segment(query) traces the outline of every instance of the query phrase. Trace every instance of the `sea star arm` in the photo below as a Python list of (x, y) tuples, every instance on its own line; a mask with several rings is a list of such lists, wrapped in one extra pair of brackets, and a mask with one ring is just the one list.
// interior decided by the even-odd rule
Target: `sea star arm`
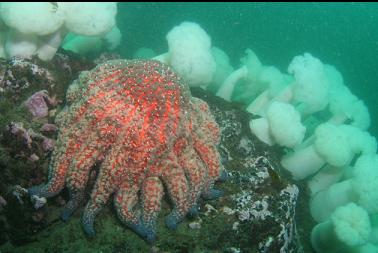
[(216, 146), (220, 140), (220, 130), (214, 118), (211, 113), (207, 103), (197, 98), (191, 98), (191, 105), (193, 109), (192, 114), (192, 118), (196, 127), (192, 129), (193, 146), (198, 156), (207, 167), (209, 179), (206, 181), (205, 188), (202, 195), (206, 199), (210, 199), (217, 198), (223, 195), (223, 192), (215, 189), (213, 189), (214, 182), (220, 179), (223, 174), (224, 168), (220, 161), (220, 157)]
[(158, 177), (149, 177), (144, 180), (142, 190), (142, 199), (143, 219), (146, 229), (146, 238), (148, 242), (154, 242), (156, 235), (155, 229), (156, 231), (156, 222), (157, 216), (161, 209), (161, 201), (164, 194), (164, 190), (163, 185), (161, 181)]
[(101, 138), (96, 131), (92, 131), (87, 139), (85, 144), (83, 144), (79, 152), (75, 154), (73, 159), (69, 170), (67, 174), (66, 184), (70, 194), (70, 198), (63, 210), (62, 215), (62, 220), (67, 221), (75, 210), (76, 210), (83, 200), (85, 188), (87, 184), (91, 168), (95, 163), (101, 157), (104, 152), (106, 146), (102, 143)]
[(66, 175), (72, 159), (71, 158), (72, 154), (77, 150), (80, 144), (68, 140), (68, 133), (61, 133), (56, 144), (57, 148), (54, 149), (52, 156), (52, 160), (49, 166), (48, 181), (46, 184), (38, 186), (34, 186), (28, 189), (29, 196), (37, 195), (40, 197), (51, 197), (56, 195), (64, 188), (65, 184)]
[(137, 194), (139, 189), (137, 185), (132, 185), (127, 182), (124, 182), (121, 186), (117, 192), (114, 197), (115, 205), (117, 213), (122, 222), (123, 222), (127, 225), (131, 224), (135, 224), (138, 222), (138, 218), (133, 210), (138, 202), (138, 194)]
[(176, 156), (171, 152), (168, 156), (164, 162), (165, 169), (163, 171), (162, 179), (166, 187), (171, 200), (173, 205), (173, 209), (166, 219), (166, 224), (168, 228), (172, 229), (176, 229), (178, 224), (185, 216), (188, 212), (190, 207), (189, 198), (189, 184), (184, 171), (178, 163)]
[(139, 201), (138, 196), (139, 186), (136, 184), (130, 184), (126, 179), (125, 183), (124, 181), (115, 195), (114, 200), (115, 207), (118, 216), (121, 221), (144, 239), (147, 237), (147, 232), (146, 228), (143, 223), (140, 216), (137, 215), (137, 205)]
[(92, 191), (90, 199), (85, 208), (82, 219), (82, 223), (84, 230), (89, 236), (95, 236), (94, 224), (95, 218), (102, 209), (106, 203), (112, 193), (116, 191), (122, 183), (123, 177), (125, 173), (125, 167), (120, 158), (123, 156), (128, 156), (121, 145), (114, 145), (109, 151), (106, 158), (103, 162), (100, 167), (99, 174), (97, 178), (96, 182)]
[(197, 203), (200, 196), (204, 189), (205, 183), (208, 178), (208, 172), (206, 167), (202, 161), (199, 158), (192, 146), (187, 146), (183, 152), (179, 154), (178, 158), (180, 166), (184, 169), (184, 172), (188, 179), (190, 189), (188, 198), (189, 202), (190, 209), (189, 211), (190, 215), (196, 215), (198, 210)]

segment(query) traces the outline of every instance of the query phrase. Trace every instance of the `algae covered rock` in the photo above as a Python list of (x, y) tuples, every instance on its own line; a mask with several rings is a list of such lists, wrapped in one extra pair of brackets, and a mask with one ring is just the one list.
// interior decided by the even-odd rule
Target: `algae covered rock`
[[(30, 243), (30, 235), (41, 229), (39, 222), (44, 220), (40, 212), (36, 212), (28, 206), (29, 201), (16, 198), (13, 193), (13, 185), (19, 185), (25, 186), (39, 184), (46, 180), (46, 174), (49, 155), (53, 147), (56, 133), (47, 131), (45, 126), (54, 122), (56, 110), (60, 110), (60, 105), (56, 102), (63, 103), (66, 88), (72, 80), (77, 77), (79, 71), (85, 70), (95, 65), (85, 59), (64, 53), (59, 53), (49, 62), (44, 62), (36, 58), (26, 59), (22, 58), (0, 59), (0, 194), (7, 203), (0, 209), (0, 244), (8, 240), (18, 244)], [(41, 94), (29, 100), (31, 113), (28, 109), (28, 98), (33, 97), (32, 94)], [(32, 112), (38, 112), (35, 116)]]
[[(42, 139), (34, 138), (33, 142), (40, 143), (40, 161), (25, 163), (26, 158), (20, 158), (14, 155), (23, 150), (28, 150), (27, 144), (21, 143), (22, 135), (13, 140), (19, 144), (9, 146), (7, 141), (1, 142), (0, 147), (3, 151), (0, 157), (1, 173), (0, 194), (8, 203), (0, 212), (0, 225), (5, 224), (6, 231), (0, 231), (0, 251), (5, 252), (181, 252), (302, 252), (295, 223), (295, 210), (298, 194), (298, 188), (281, 177), (279, 161), (279, 151), (260, 142), (250, 133), (249, 122), (251, 115), (235, 106), (200, 89), (192, 89), (193, 96), (201, 98), (209, 104), (210, 109), (221, 129), (221, 142), (218, 148), (222, 158), (222, 162), (228, 173), (228, 177), (215, 185), (225, 193), (221, 198), (214, 200), (200, 200), (199, 210), (196, 216), (186, 218), (174, 232), (164, 226), (164, 219), (171, 209), (168, 197), (164, 202), (157, 223), (158, 237), (154, 245), (150, 245), (130, 230), (118, 222), (113, 206), (109, 204), (97, 221), (98, 235), (89, 241), (80, 227), (81, 209), (66, 223), (59, 219), (61, 207), (68, 198), (66, 190), (51, 200), (39, 210), (35, 210), (28, 199), (20, 198), (25, 201), (21, 205), (18, 199), (5, 194), (17, 183), (25, 187), (46, 180), (49, 155), (42, 148)], [(57, 134), (42, 130), (55, 123), (55, 116), (48, 115), (47, 120), (34, 119), (26, 110), (8, 110), (7, 118), (2, 117), (3, 129), (12, 122), (22, 123), (23, 129), (31, 129), (38, 135), (54, 140)], [(61, 80), (48, 89), (50, 95), (56, 94), (62, 101), (55, 110), (60, 111), (65, 103), (64, 96), (69, 83), (69, 79)], [(78, 67), (80, 60), (75, 61), (68, 56), (57, 54), (67, 76), (78, 76)], [(19, 107), (28, 96), (21, 92), (17, 99), (8, 100), (13, 107)], [(34, 89), (25, 88), (29, 93), (29, 97), (33, 92), (47, 88), (33, 84)], [(94, 181), (97, 173), (93, 173), (90, 180)], [(46, 67), (49, 72), (54, 73), (54, 68)], [(0, 139), (15, 137), (3, 135)], [(12, 218), (8, 210), (14, 210)], [(19, 168), (15, 169), (15, 164), (19, 164)], [(23, 246), (15, 247), (16, 243)], [(17, 215), (23, 218), (17, 220)], [(50, 241), (60, 242), (55, 244)]]

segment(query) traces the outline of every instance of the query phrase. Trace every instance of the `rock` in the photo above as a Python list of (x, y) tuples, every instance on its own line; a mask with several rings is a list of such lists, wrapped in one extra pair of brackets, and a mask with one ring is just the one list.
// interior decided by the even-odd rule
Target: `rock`
[(45, 218), (46, 214), (44, 212), (40, 211), (35, 211), (37, 212), (33, 212), (32, 217), (31, 215), (33, 222), (38, 223), (42, 222)]
[(52, 98), (50, 98), (47, 91), (46, 90), (42, 90), (35, 93), (25, 102), (25, 104), (30, 113), (36, 118), (43, 118), (48, 116), (49, 115), (49, 111), (48, 104), (52, 105), (56, 105), (56, 101)]
[(94, 58), (94, 63), (99, 64), (101, 64), (107, 61), (112, 60), (118, 59), (122, 59), (121, 55), (120, 55), (116, 53), (103, 52), (105, 53), (101, 53), (95, 60)]
[(295, 211), (299, 191), (297, 186), (291, 183), (280, 176), (280, 169), (279, 156), (276, 150), (258, 141), (251, 133), (249, 127), (249, 121), (252, 115), (239, 109), (231, 104), (200, 89), (193, 89), (191, 93), (207, 102), (222, 131), (222, 137), (219, 147), (225, 167), (228, 171), (229, 177), (227, 181), (218, 185), (225, 188), (225, 195), (221, 200), (222, 207), (218, 208), (215, 201), (214, 209), (220, 210), (220, 212), (214, 212), (207, 218), (210, 209), (207, 204), (203, 211), (204, 218), (202, 223), (201, 232), (207, 231), (206, 223), (211, 222), (212, 226), (216, 226), (216, 231), (212, 232), (219, 235), (218, 239), (210, 238), (207, 243), (211, 243), (211, 239), (217, 241), (217, 250), (227, 249), (231, 252), (259, 252), (263, 253), (274, 252), (303, 252), (295, 224)]
[(55, 132), (59, 129), (58, 128), (55, 124), (48, 123), (45, 123), (40, 129), (41, 132)]
[[(58, 52), (50, 62), (44, 62), (36, 58), (26, 59), (18, 58), (0, 59), (0, 193), (7, 201), (7, 205), (3, 209), (0, 215), (0, 252), (15, 252), (15, 250), (6, 250), (2, 247), (2, 243), (10, 242), (15, 245), (30, 243), (33, 234), (44, 229), (43, 222), (35, 224), (34, 219), (38, 220), (46, 218), (34, 213), (34, 208), (29, 198), (14, 195), (9, 190), (16, 184), (20, 184), (25, 187), (42, 184), (47, 180), (47, 167), (50, 157), (46, 150), (51, 150), (53, 142), (45, 138), (53, 140), (57, 134), (56, 129), (53, 125), (41, 126), (45, 123), (54, 123), (55, 112), (59, 112), (61, 108), (55, 105), (65, 98), (66, 89), (73, 79), (77, 77), (79, 71), (92, 69), (95, 65), (91, 61), (73, 54)], [(32, 110), (38, 109), (38, 103), (42, 104), (43, 109), (34, 115), (44, 117), (37, 120), (30, 120), (34, 116), (28, 110), (24, 103), (37, 92), (39, 101), (33, 101)], [(34, 250), (20, 250), (24, 252), (31, 252)], [(47, 108), (49, 115), (45, 117)]]
[(234, 210), (231, 208), (227, 206), (225, 206), (222, 208), (222, 212), (223, 212), (228, 215), (234, 215), (235, 214), (235, 210)]
[(194, 221), (194, 222), (189, 223), (189, 227), (192, 229), (197, 229), (197, 230), (201, 228), (201, 222)]
[(53, 74), (48, 70), (44, 67), (42, 67), (36, 62), (41, 62), (28, 59), (19, 58), (15, 57), (16, 58), (6, 59), (8, 60), (2, 59), (0, 63), (0, 70), (1, 76), (0, 83), (0, 87), (3, 93), (11, 93), (16, 96), (20, 95), (23, 91), (28, 89), (35, 84), (33, 83), (43, 81), (43, 84), (38, 85), (47, 89), (56, 81)]
[(0, 195), (0, 212), (1, 212), (3, 208), (7, 205), (7, 201)]
[(43, 197), (40, 197), (36, 195), (32, 195), (31, 198), (31, 200), (35, 209), (38, 209), (42, 207), (47, 203), (47, 199)]
[(32, 142), (32, 137), (30, 134), (31, 132), (25, 129), (22, 122), (11, 122), (6, 126), (4, 135), (5, 134), (6, 136), (8, 132), (12, 137), (11, 138), (17, 141), (18, 139), (20, 143), (25, 144), (30, 150)]
[(39, 160), (40, 158), (34, 153), (31, 155), (30, 155), (29, 159), (31, 162), (35, 162)]
[(204, 215), (206, 216), (210, 216), (208, 215), (214, 214), (218, 212), (218, 210), (216, 210), (213, 206), (208, 203), (206, 203), (205, 206), (205, 210)]
[[(298, 237), (295, 221), (295, 210), (298, 193), (298, 188), (280, 176), (280, 167), (277, 150), (261, 143), (250, 133), (249, 122), (251, 115), (235, 106), (200, 89), (192, 89), (193, 95), (207, 101), (222, 131), (221, 143), (218, 148), (224, 165), (230, 177), (224, 182), (217, 182), (215, 186), (224, 192), (223, 196), (216, 200), (201, 200), (199, 206), (199, 216), (202, 221), (185, 219), (177, 231), (169, 231), (164, 226), (164, 214), (158, 219), (159, 229), (168, 231), (165, 233), (161, 233), (157, 242), (158, 248), (152, 248), (134, 234), (126, 229), (121, 229), (123, 233), (117, 232), (112, 228), (120, 226), (113, 215), (104, 216), (101, 221), (95, 224), (99, 231), (104, 231), (101, 240), (80, 240), (81, 247), (85, 249), (99, 248), (106, 244), (110, 248), (101, 248), (113, 252), (150, 252), (186, 252), (247, 252), (276, 253), (303, 252)], [(31, 238), (32, 231), (46, 230), (34, 235), (32, 244), (21, 246), (16, 250), (22, 252), (31, 252), (27, 249), (40, 247), (41, 251), (52, 252), (81, 250), (71, 246), (83, 234), (80, 229), (73, 229), (60, 223), (47, 229), (35, 226), (35, 220), (42, 224), (44, 219), (59, 220), (58, 205), (64, 205), (63, 195), (66, 199), (67, 192), (63, 191), (56, 201), (60, 204), (46, 205), (40, 209), (46, 212), (47, 219), (35, 211), (33, 205), (25, 200), (24, 204), (20, 204), (16, 195), (14, 205), (19, 205), (19, 209), (12, 208), (7, 217), (14, 215), (13, 210), (22, 210), (22, 214), (35, 215), (31, 218), (27, 217), (20, 224), (19, 219), (13, 219), (9, 226), (20, 234), (6, 234), (11, 240), (17, 240), (22, 235), (26, 238)], [(11, 160), (9, 156), (20, 151), (10, 149), (8, 139), (2, 140), (0, 148), (6, 148), (7, 160), (0, 160), (3, 164), (7, 164), (4, 182), (0, 181), (0, 190), (17, 181), (21, 181), (23, 186), (27, 187), (37, 182), (30, 183), (31, 180), (36, 180), (40, 183), (45, 182), (48, 163), (47, 156), (37, 144), (42, 144), (46, 137), (39, 135), (30, 136), (32, 147), (28, 153), (23, 148), (26, 158), (34, 153), (41, 157), (37, 167), (33, 173), (29, 165), (24, 167), (23, 160), (18, 158)], [(55, 61), (60, 62), (66, 76), (77, 75), (77, 70), (80, 62), (70, 61), (64, 57), (58, 55)], [(92, 186), (101, 163), (95, 165), (91, 172), (89, 181)], [(62, 245), (44, 246), (43, 242), (60, 239), (56, 238), (62, 238)], [(65, 92), (64, 85), (60, 83), (55, 85), (49, 94), (55, 94), (55, 89), (60, 87), (64, 92), (59, 93), (61, 100)], [(20, 162), (20, 167), (15, 175), (12, 161)], [(15, 132), (19, 133), (24, 142), (23, 134), (30, 134), (29, 131), (20, 131), (16, 128)], [(170, 207), (166, 202), (162, 207), (163, 211), (167, 214)], [(79, 223), (80, 217), (74, 214), (72, 223)], [(11, 199), (7, 197), (8, 205), (12, 204)], [(39, 124), (35, 129), (42, 129)], [(28, 212), (29, 207), (34, 210)], [(49, 70), (55, 67), (50, 65)], [(41, 154), (37, 152), (40, 148)], [(18, 125), (19, 129), (23, 127)]]
[(45, 152), (49, 152), (53, 150), (55, 145), (55, 140), (48, 138), (44, 138), (44, 139), (42, 143), (42, 147)]
[(49, 117), (52, 118), (56, 116), (57, 110), (55, 109), (53, 109), (49, 111)]
[(67, 203), (65, 199), (61, 196), (57, 196), (56, 200), (55, 198), (55, 203), (59, 206), (61, 207), (65, 205)]

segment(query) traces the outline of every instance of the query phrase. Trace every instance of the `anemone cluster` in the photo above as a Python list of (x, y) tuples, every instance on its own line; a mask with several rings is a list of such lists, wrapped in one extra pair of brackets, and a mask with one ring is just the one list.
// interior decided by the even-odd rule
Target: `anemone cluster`
[[(79, 53), (85, 47), (89, 48), (95, 46), (102, 38), (109, 43), (109, 49), (114, 48), (120, 41), (120, 32), (116, 25), (115, 17), (117, 13), (117, 6), (115, 2), (101, 3), (88, 3), (48, 2), (20, 3), (4, 2), (0, 4), (0, 15), (1, 19), (0, 32), (0, 57), (29, 57), (36, 55), (43, 60), (50, 60), (66, 38), (65, 44), (65, 48)], [(69, 35), (67, 39), (65, 35)]]
[[(312, 217), (318, 224), (312, 231), (311, 243), (316, 252), (343, 252), (352, 248), (356, 252), (369, 252), (376, 251), (377, 237), (376, 216), (378, 212), (378, 161), (376, 138), (367, 131), (370, 125), (370, 114), (364, 102), (353, 94), (344, 83), (341, 73), (333, 66), (325, 63), (308, 52), (294, 57), (287, 69), (287, 74), (272, 66), (264, 66), (252, 49), (247, 49), (245, 57), (241, 59), (241, 66), (234, 71), (227, 54), (215, 47), (209, 48), (209, 37), (204, 36), (204, 31), (196, 24), (185, 22), (170, 31), (167, 36), (169, 52), (156, 58), (169, 64), (188, 80), (191, 86), (200, 86), (228, 101), (241, 103), (247, 111), (255, 116), (250, 122), (251, 132), (261, 141), (270, 146), (278, 145), (283, 148), (284, 154), (281, 158), (281, 164), (293, 180), (306, 180), (311, 197), (309, 202)], [(196, 67), (207, 62), (207, 72), (210, 78), (204, 78), (200, 71), (196, 71)], [(209, 64), (209, 51), (216, 65)], [(180, 55), (180, 61), (171, 61)], [(193, 81), (200, 76), (201, 83)], [(189, 73), (186, 69), (194, 70)]]

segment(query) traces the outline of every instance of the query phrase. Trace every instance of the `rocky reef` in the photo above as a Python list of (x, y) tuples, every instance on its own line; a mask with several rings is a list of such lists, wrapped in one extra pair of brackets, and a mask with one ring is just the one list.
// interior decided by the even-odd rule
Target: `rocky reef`
[[(80, 71), (92, 69), (96, 64), (81, 58), (62, 52), (56, 55), (51, 62), (47, 63), (34, 59), (12, 59), (0, 62), (0, 244), (0, 252), (91, 252), (95, 251), (102, 252), (303, 252), (296, 226), (295, 217), (299, 191), (298, 187), (284, 178), (279, 162), (279, 150), (267, 146), (256, 139), (250, 132), (249, 123), (252, 115), (238, 108), (238, 105), (227, 102), (199, 88), (192, 89), (192, 95), (207, 102), (221, 130), (221, 141), (218, 149), (222, 158), (222, 162), (228, 173), (227, 181), (215, 185), (225, 193), (219, 200), (200, 200), (198, 216), (186, 218), (174, 232), (164, 227), (164, 218), (171, 210), (168, 199), (163, 201), (162, 209), (157, 221), (157, 241), (151, 246), (118, 221), (113, 206), (109, 204), (97, 222), (98, 232), (93, 239), (88, 239), (80, 227), (80, 212), (75, 213), (67, 223), (60, 220), (60, 210), (69, 198), (66, 190), (44, 203), (29, 199), (18, 185), (26, 187), (46, 182), (49, 158), (56, 135), (55, 116), (64, 106), (65, 92), (68, 86), (78, 75)], [(32, 101), (34, 94), (38, 94), (31, 106), (28, 107), (26, 101)], [(36, 108), (42, 110), (33, 113)], [(91, 176), (94, 183), (95, 175)]]

